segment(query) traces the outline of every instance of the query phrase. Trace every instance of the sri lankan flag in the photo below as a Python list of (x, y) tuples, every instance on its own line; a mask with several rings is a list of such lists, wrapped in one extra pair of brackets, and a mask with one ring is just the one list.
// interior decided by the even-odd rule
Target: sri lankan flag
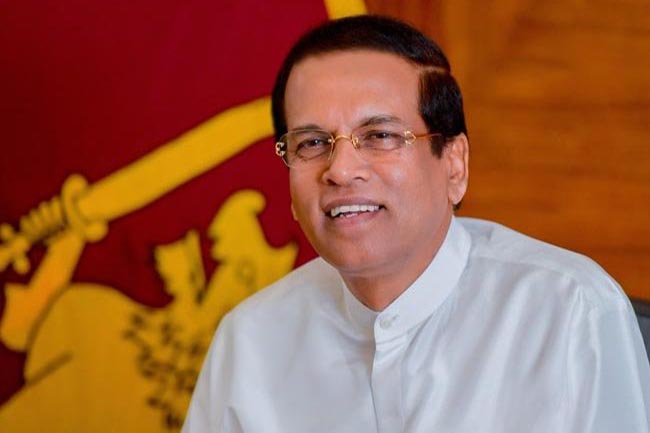
[(269, 92), (282, 58), (302, 31), (328, 18), (364, 12), (363, 2), (345, 0), (280, 2), (241, 0), (63, 2), (27, 0), (0, 5), (0, 276), (0, 432), (176, 432), (181, 425), (203, 357), (219, 318), (239, 301), (314, 256), (291, 219), (286, 169), (273, 153)]

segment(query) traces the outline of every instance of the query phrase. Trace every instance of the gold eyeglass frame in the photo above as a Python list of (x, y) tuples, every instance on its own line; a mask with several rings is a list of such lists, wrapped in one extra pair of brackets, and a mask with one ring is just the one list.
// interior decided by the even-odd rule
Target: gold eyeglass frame
[[(355, 149), (359, 150), (359, 137), (353, 133), (348, 136), (343, 134), (336, 136), (333, 134), (324, 130), (298, 129), (299, 130), (289, 131), (284, 134), (281, 138), (292, 132), (307, 131), (318, 131), (327, 132), (330, 136), (328, 142), (331, 146), (327, 160), (329, 161), (332, 156), (336, 141), (340, 139), (345, 139), (349, 140)], [(402, 132), (404, 139), (404, 143), (403, 147), (411, 146), (418, 139), (436, 136), (443, 136), (439, 132), (416, 135), (411, 130), (406, 130)], [(287, 167), (291, 167), (285, 157), (287, 150), (287, 144), (281, 140), (275, 143), (275, 154), (280, 157)]]

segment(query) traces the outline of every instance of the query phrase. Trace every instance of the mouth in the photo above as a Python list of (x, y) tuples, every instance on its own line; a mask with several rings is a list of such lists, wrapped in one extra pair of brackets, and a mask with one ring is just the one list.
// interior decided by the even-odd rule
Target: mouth
[(336, 206), (332, 208), (328, 211), (326, 211), (326, 215), (332, 219), (343, 218), (350, 218), (366, 213), (373, 213), (379, 211), (385, 207), (381, 205), (361, 204), (352, 204), (350, 205), (346, 205)]

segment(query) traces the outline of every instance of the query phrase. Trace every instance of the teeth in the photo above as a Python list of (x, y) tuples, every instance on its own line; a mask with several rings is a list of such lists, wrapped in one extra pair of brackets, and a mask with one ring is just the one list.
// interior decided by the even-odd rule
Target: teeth
[(330, 217), (336, 217), (341, 214), (355, 213), (366, 212), (371, 212), (378, 211), (380, 207), (375, 205), (346, 205), (342, 206), (338, 206), (330, 210)]

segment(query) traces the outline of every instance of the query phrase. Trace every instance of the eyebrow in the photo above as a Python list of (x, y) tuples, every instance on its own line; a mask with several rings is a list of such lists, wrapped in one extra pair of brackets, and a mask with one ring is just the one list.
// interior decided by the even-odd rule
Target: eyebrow
[[(376, 116), (371, 116), (364, 119), (355, 128), (356, 128), (374, 125), (379, 125), (389, 123), (402, 123), (400, 118), (396, 116), (390, 115), (374, 115)], [(317, 129), (322, 130), (326, 129), (319, 125), (312, 123), (300, 125), (290, 130), (310, 130)]]
[(401, 119), (399, 117), (391, 115), (378, 115), (376, 116), (372, 116), (367, 118), (358, 125), (358, 127), (362, 127), (374, 125), (379, 125), (387, 123), (401, 123)]
[(313, 130), (315, 129), (322, 130), (324, 129), (320, 126), (316, 124), (311, 123), (309, 124), (300, 125), (294, 128), (292, 128), (288, 131), (303, 130)]

